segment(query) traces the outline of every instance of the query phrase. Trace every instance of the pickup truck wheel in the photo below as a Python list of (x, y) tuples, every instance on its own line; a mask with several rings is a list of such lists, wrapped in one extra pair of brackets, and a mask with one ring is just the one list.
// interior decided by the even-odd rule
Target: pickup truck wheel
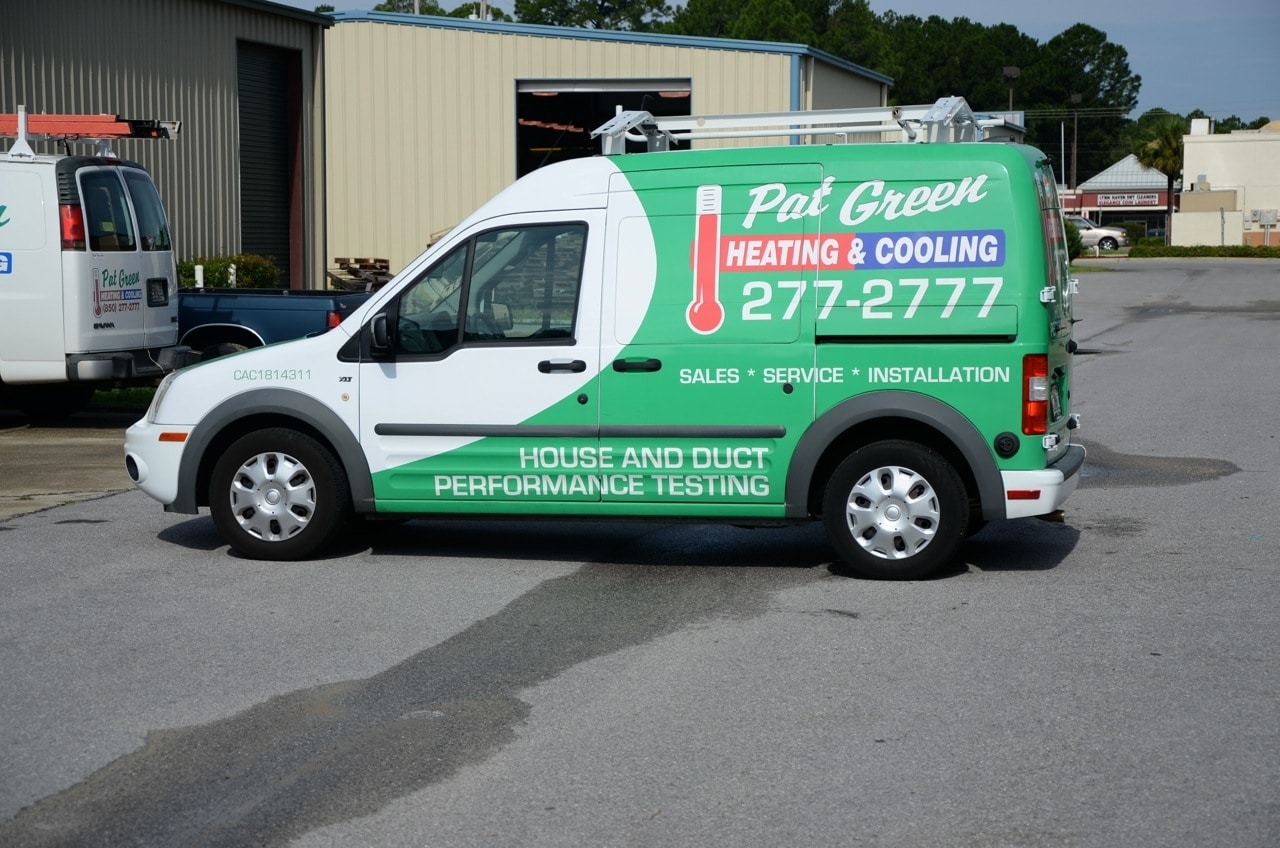
[(250, 559), (291, 560), (305, 559), (327, 545), (343, 530), (351, 509), (348, 482), (342, 466), (327, 449), (309, 436), (286, 428), (273, 428), (244, 435), (226, 449), (213, 468), (209, 494), (210, 510), (216, 526), (233, 549)]
[(874, 443), (855, 451), (839, 465), (828, 483), (824, 498), (824, 522), (830, 543), (854, 575), (880, 579), (920, 579), (936, 572), (953, 558), (965, 534), (968, 507), (963, 485), (953, 466), (937, 452), (913, 442), (892, 440)]
[(203, 349), (201, 356), (202, 361), (206, 361), (234, 353), (240, 352), (248, 349), (247, 345), (231, 342), (224, 342), (211, 345)]

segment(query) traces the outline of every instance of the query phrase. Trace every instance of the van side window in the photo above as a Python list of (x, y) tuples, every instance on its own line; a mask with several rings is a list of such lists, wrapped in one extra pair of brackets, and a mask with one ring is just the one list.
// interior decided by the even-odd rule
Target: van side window
[(459, 246), (432, 266), (401, 294), (398, 303), (398, 320), (395, 338), (395, 351), (399, 355), (437, 354), (457, 344), (459, 307), (465, 271), (470, 250), (470, 243)]
[(122, 173), (132, 199), (138, 223), (140, 243), (143, 251), (167, 251), (172, 249), (171, 237), (163, 206), (154, 184), (148, 177), (135, 171), (124, 170)]
[(478, 235), (434, 264), (400, 296), (396, 342), (396, 353), (409, 355), (441, 353), (457, 344), (534, 343), (569, 343), (573, 342), (587, 228), (583, 222), (498, 229)]
[(136, 246), (132, 220), (123, 185), (114, 170), (93, 171), (87, 170), (80, 173), (80, 189), (84, 204), (86, 232), (89, 240), (89, 250), (97, 252), (134, 251)]
[(475, 265), (468, 290), (464, 340), (483, 342), (533, 341), (573, 341), (586, 235), (586, 225), (579, 222), (489, 232), (476, 238)]

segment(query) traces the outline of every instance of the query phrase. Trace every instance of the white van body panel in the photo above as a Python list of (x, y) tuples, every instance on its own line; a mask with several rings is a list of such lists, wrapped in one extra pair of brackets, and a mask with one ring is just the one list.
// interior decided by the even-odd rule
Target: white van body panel
[(3, 189), (0, 193), (0, 252), (0, 355), (0, 378), (12, 384), (66, 380), (64, 306), (65, 288), (58, 283), (62, 276), (58, 207), (53, 161), (43, 159), (24, 163), (0, 162)]

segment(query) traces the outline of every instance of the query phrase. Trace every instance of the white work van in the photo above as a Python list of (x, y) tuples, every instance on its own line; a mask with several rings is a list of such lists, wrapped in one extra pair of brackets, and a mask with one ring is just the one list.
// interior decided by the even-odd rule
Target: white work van
[[(946, 565), (965, 538), (993, 519), (1054, 517), (1079, 480), (1085, 450), (1070, 440), (1072, 291), (1061, 210), (1047, 156), (1026, 145), (980, 141), (986, 124), (958, 97), (928, 107), (678, 120), (628, 112), (598, 130), (606, 155), (545, 166), (518, 181), (467, 218), (328, 334), (200, 363), (165, 379), (145, 417), (126, 432), (125, 459), (131, 479), (169, 511), (194, 513), (206, 505), (230, 546), (249, 558), (294, 559), (313, 555), (355, 516), (688, 520), (762, 526), (822, 519), (835, 552), (857, 575), (917, 579)], [(688, 136), (766, 135), (891, 135), (903, 142), (806, 144), (663, 151)], [(647, 139), (653, 152), (622, 153), (627, 138)]]
[[(170, 229), (156, 186), (142, 165), (115, 157), (108, 144), (112, 138), (166, 138), (178, 128), (174, 122), (130, 121), (110, 115), (27, 115), (21, 106), (17, 114), (0, 115), (0, 136), (15, 139), (0, 157), (0, 400), (35, 416), (61, 416), (85, 406), (96, 388), (154, 382), (183, 362), (177, 343), (177, 275)], [(36, 139), (91, 143), (91, 155), (38, 155), (30, 145)]]

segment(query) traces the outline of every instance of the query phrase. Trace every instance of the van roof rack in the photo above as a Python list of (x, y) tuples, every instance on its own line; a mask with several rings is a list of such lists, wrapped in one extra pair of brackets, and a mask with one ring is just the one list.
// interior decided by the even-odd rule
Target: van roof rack
[(626, 140), (646, 143), (648, 152), (667, 150), (675, 143), (704, 139), (749, 138), (828, 135), (842, 137), (846, 142), (851, 135), (874, 135), (877, 141), (928, 142), (983, 141), (986, 128), (1004, 125), (1004, 118), (976, 116), (962, 96), (943, 97), (931, 105), (879, 107), (700, 116), (657, 117), (646, 111), (621, 111), (615, 117), (592, 132), (592, 137), (601, 137), (604, 155), (624, 154)]
[(181, 121), (125, 119), (112, 114), (42, 114), (28, 115), (24, 105), (19, 105), (16, 113), (0, 114), (0, 136), (17, 139), (6, 154), (11, 158), (35, 158), (29, 142), (39, 140), (59, 140), (67, 147), (71, 141), (95, 144), (97, 156), (115, 157), (110, 148), (110, 140), (124, 138), (153, 138), (168, 139), (176, 137), (181, 127)]

